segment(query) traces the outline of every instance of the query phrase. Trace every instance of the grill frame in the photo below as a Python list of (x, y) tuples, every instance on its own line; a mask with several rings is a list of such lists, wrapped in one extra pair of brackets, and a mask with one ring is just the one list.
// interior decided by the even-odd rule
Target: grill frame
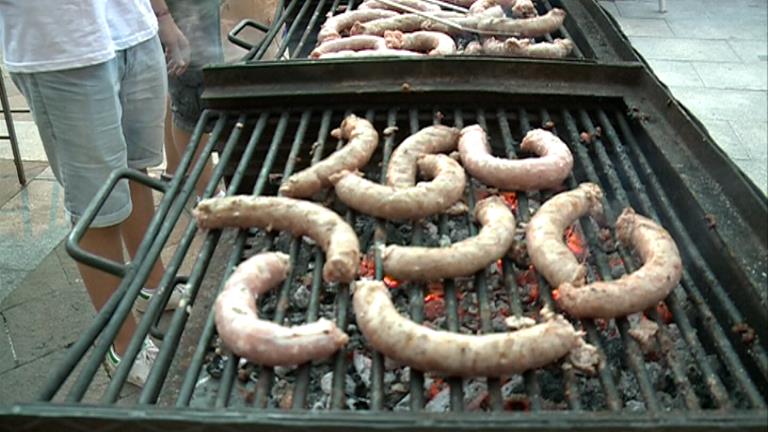
[[(652, 426), (663, 427), (667, 426), (675, 430), (698, 430), (703, 430), (712, 426), (709, 419), (718, 418), (724, 421), (723, 417), (718, 417), (711, 412), (694, 410), (685, 412), (675, 411), (668, 413), (656, 408), (653, 413), (647, 412), (644, 419), (630, 424), (626, 422), (627, 416), (624, 412), (612, 413), (598, 412), (564, 413), (545, 411), (547, 416), (540, 416), (535, 413), (526, 415), (511, 413), (496, 414), (490, 418), (478, 417), (474, 414), (470, 413), (460, 416), (460, 425), (452, 425), (452, 427), (490, 430), (502, 427), (508, 427), (510, 419), (519, 422), (520, 427), (532, 430), (555, 430), (571, 424), (577, 419), (581, 425), (587, 425), (593, 429), (616, 427), (620, 426), (629, 429), (635, 428), (640, 429)], [(435, 415), (425, 414), (401, 416), (402, 413), (367, 413), (363, 415), (352, 412), (335, 412), (340, 406), (332, 404), (332, 410), (321, 414), (312, 414), (307, 417), (307, 413), (300, 412), (280, 413), (268, 409), (261, 411), (257, 414), (248, 414), (248, 410), (236, 409), (238, 419), (230, 419), (225, 416), (220, 418), (215, 416), (202, 424), (240, 424), (244, 417), (254, 421), (251, 425), (256, 431), (260, 425), (271, 424), (272, 420), (277, 424), (294, 425), (301, 424), (301, 419), (306, 418), (324, 419), (332, 418), (337, 420), (329, 421), (329, 425), (348, 424), (352, 427), (368, 427), (372, 424), (388, 424), (420, 429), (428, 429), (433, 426), (437, 427), (442, 426), (443, 416), (437, 421)], [(241, 258), (241, 253), (237, 251), (229, 252), (229, 248), (217, 248), (218, 244), (222, 242), (223, 236), (234, 236), (234, 232), (214, 232), (208, 234), (206, 241), (203, 245), (197, 266), (198, 271), (190, 275), (190, 282), (197, 292), (212, 295), (224, 280), (223, 270), (216, 271), (212, 263), (229, 262), (224, 268), (232, 268)], [(227, 161), (233, 154), (231, 150), (239, 139), (243, 129), (237, 123), (247, 123), (247, 113), (241, 111), (229, 116), (229, 121), (217, 120), (213, 134), (217, 135), (226, 130), (230, 132), (226, 139), (227, 143), (221, 154), (221, 162), (216, 169), (215, 178), (232, 175), (230, 186), (235, 189), (242, 187), (242, 179), (247, 175), (246, 167), (248, 162), (254, 155), (246, 155), (241, 157), (237, 169), (228, 173), (227, 166), (232, 167)], [(169, 412), (161, 407), (152, 405), (160, 394), (162, 382), (157, 381), (158, 377), (165, 377), (170, 369), (172, 357), (178, 356), (174, 349), (162, 350), (158, 362), (163, 366), (154, 370), (150, 381), (158, 384), (153, 388), (152, 384), (146, 388), (140, 399), (142, 414), (153, 412), (152, 417), (157, 419), (142, 425), (149, 427), (161, 424), (176, 424), (178, 412)], [(192, 192), (195, 181), (200, 174), (198, 165), (193, 168), (189, 177), (183, 180), (175, 180), (169, 185), (165, 185), (171, 195), (163, 199), (161, 209), (167, 201), (170, 209), (166, 218), (162, 223), (165, 229), (169, 229), (182, 210), (178, 203), (183, 204)], [(280, 114), (281, 110), (277, 109), (273, 114), (261, 114), (253, 129), (260, 128), (262, 132), (271, 127), (266, 119), (268, 115), (273, 119), (274, 133), (271, 137), (267, 136), (271, 144), (263, 166), (267, 166), (277, 157), (282, 143), (290, 137), (283, 136), (288, 126), (289, 114)], [(747, 410), (733, 411), (724, 417), (729, 417), (726, 427), (757, 428), (757, 420), (763, 411), (759, 407), (755, 410)], [(99, 407), (94, 414), (77, 414), (67, 413), (86, 423), (97, 422), (117, 422), (128, 421), (127, 418), (120, 419), (110, 407)], [(136, 286), (140, 287), (143, 282), (141, 272), (129, 267), (126, 272), (126, 279), (121, 286), (122, 293), (128, 292), (120, 303), (120, 308), (131, 304), (130, 296), (131, 290)], [(173, 326), (171, 332), (165, 335), (165, 340), (175, 345), (181, 337), (181, 332), (190, 330), (186, 327), (187, 318), (184, 310), (178, 310), (174, 316), (182, 324)], [(225, 368), (222, 380), (221, 394), (227, 395), (231, 392), (236, 372), (236, 364), (235, 360), (230, 360)], [(37, 405), (30, 405), (19, 408), (18, 412), (8, 419), (13, 420), (23, 420), (23, 413), (27, 412), (34, 416), (39, 416), (48, 411), (50, 407)], [(181, 399), (176, 402), (176, 408), (182, 412), (186, 412), (184, 399), (188, 402), (184, 393), (191, 390), (190, 385), (196, 382), (187, 380), (180, 385)], [(268, 184), (268, 176), (272, 169), (265, 169), (260, 172), (260, 177), (254, 186), (255, 192), (261, 192)], [(189, 245), (194, 234), (193, 228), (189, 228), (179, 247), (182, 251), (178, 256), (183, 258)], [(208, 317), (208, 322), (203, 325), (202, 331), (204, 335), (202, 339), (209, 339), (212, 332), (212, 322), (209, 311), (205, 308), (200, 308)], [(180, 260), (175, 257), (168, 263), (169, 273), (164, 283), (171, 283)], [(122, 384), (120, 380), (116, 380), (114, 385), (106, 391), (111, 394), (105, 397), (106, 404), (115, 398)], [(265, 404), (268, 388), (256, 392), (256, 405)], [(227, 406), (227, 396), (217, 400), (216, 407), (203, 411), (214, 413), (220, 408)], [(343, 316), (349, 308), (345, 305), (339, 304), (340, 315), (337, 316), (337, 321), (341, 321), (342, 328), (347, 318)], [(235, 250), (245, 242), (246, 232), (241, 230), (234, 242)], [(158, 311), (162, 304), (167, 298), (152, 304), (148, 313), (150, 316)], [(162, 235), (152, 242), (152, 249), (159, 250), (165, 242)], [(531, 374), (527, 374), (526, 379), (528, 389), (535, 389), (536, 378)], [(578, 130), (571, 126), (567, 132), (559, 132), (571, 137), (572, 142), (578, 134)], [(200, 130), (205, 123), (206, 117), (217, 116), (216, 112), (207, 111), (198, 126)], [(334, 390), (343, 393), (343, 380), (334, 380)], [(227, 259), (214, 258), (214, 251), (231, 253)], [(293, 168), (295, 158), (287, 157), (286, 162), (286, 172)], [(594, 327), (586, 326), (590, 339), (597, 339)], [(340, 296), (349, 302), (349, 293), (341, 286)], [(630, 368), (638, 370), (642, 367), (632, 363), (632, 358), (638, 355), (629, 355)], [(393, 142), (391, 138), (384, 143), (385, 151), (391, 150)], [(455, 388), (460, 389), (461, 380), (452, 380), (448, 382)], [(147, 331), (147, 325), (152, 323), (150, 321), (140, 323), (139, 331)], [(213, 143), (216, 139), (211, 141), (203, 154), (209, 154), (213, 149)], [(579, 159), (590, 158), (577, 149), (575, 156)], [(213, 281), (214, 286), (202, 287), (203, 280)], [(605, 129), (605, 140), (611, 139), (613, 132)], [(676, 423), (680, 415), (684, 416), (690, 422)], [(200, 362), (192, 366), (188, 365), (182, 366), (193, 370), (200, 367)], [(416, 298), (422, 298), (420, 287), (412, 291), (416, 293)], [(596, 160), (588, 163), (589, 166), (605, 156), (598, 152)], [(340, 364), (343, 372), (344, 362), (336, 360), (336, 366), (337, 372)], [(620, 326), (622, 333), (626, 333), (626, 322), (622, 322)], [(135, 409), (125, 409), (123, 414), (136, 413)], [(70, 397), (68, 402), (75, 402), (78, 398), (75, 389), (75, 397)], [(588, 171), (585, 175), (591, 180), (590, 176), (598, 176), (594, 171), (591, 175)], [(448, 310), (456, 311), (456, 306), (449, 304)], [(420, 382), (415, 379), (416, 384), (412, 384), (413, 388), (419, 388)], [(576, 125), (579, 119), (573, 119), (569, 124)], [(213, 193), (213, 187), (209, 185), (208, 194)], [(610, 376), (603, 376), (603, 380), (611, 381)], [(588, 131), (588, 120), (582, 120)], [(453, 404), (460, 404), (461, 400), (454, 399)], [(296, 146), (298, 142), (296, 138), (291, 146)], [(295, 240), (290, 248), (298, 246)], [(374, 357), (374, 363), (383, 361)], [(485, 97), (480, 95), (478, 99), (484, 101)], [(516, 106), (517, 101), (511, 101), (512, 106)], [(547, 299), (545, 303), (552, 300), (544, 294)], [(196, 299), (196, 304), (200, 305), (200, 299)], [(368, 99), (367, 94), (359, 97)], [(189, 163), (189, 157), (182, 162)], [(376, 276), (383, 277), (380, 271)], [(184, 166), (182, 171), (186, 171), (188, 167)], [(172, 196), (175, 188), (176, 198)], [(413, 122), (411, 114), (412, 129), (414, 129)], [(63, 421), (59, 415), (57, 421)], [(179, 212), (174, 217), (174, 210)], [(187, 353), (191, 353), (187, 345)], [(77, 408), (69, 408), (77, 412)], [(341, 106), (347, 106), (345, 101)], [(322, 266), (316, 264), (316, 269)], [(96, 353), (93, 358), (99, 358)], [(192, 335), (193, 340), (198, 336)], [(253, 145), (253, 152), (257, 148)], [(502, 416), (497, 420), (495, 416)], [(327, 136), (328, 125), (325, 131)], [(322, 153), (318, 152), (316, 158)], [(460, 391), (455, 392), (461, 396)], [(321, 259), (323, 254), (318, 254)], [(634, 344), (629, 340), (629, 345)], [(675, 308), (674, 303), (670, 307)], [(162, 405), (162, 399), (158, 403)], [(417, 406), (422, 402), (416, 402)], [(550, 414), (556, 414), (553, 418)], [(286, 290), (285, 285), (282, 291)], [(754, 325), (755, 321), (750, 321)]]
[[(240, 121), (245, 122), (249, 110), (307, 105), (331, 99), (334, 106), (411, 105), (421, 104), (442, 105), (462, 95), (462, 100), (494, 104), (504, 99), (519, 104), (559, 101), (566, 104), (585, 98), (609, 101), (620, 100), (640, 117), (649, 116), (642, 128), (653, 143), (668, 143), (653, 149), (660, 164), (652, 169), (671, 174), (663, 180), (681, 188), (682, 195), (666, 199), (685, 199), (712, 212), (718, 221), (717, 237), (722, 241), (721, 253), (729, 255), (738, 273), (745, 268), (764, 268), (767, 200), (717, 146), (685, 108), (681, 106), (642, 64), (617, 64), (595, 65), (584, 62), (539, 62), (519, 60), (445, 58), (390, 61), (378, 60), (312, 62), (300, 60), (207, 68), (205, 99), (213, 110), (236, 110), (230, 120), (217, 122), (212, 135), (218, 135)], [(125, 425), (145, 431), (167, 426), (194, 429), (270, 430), (276, 426), (290, 430), (360, 430), (375, 427), (395, 427), (417, 430), (508, 430), (512, 424), (521, 430), (600, 430), (613, 429), (636, 430), (652, 428), (677, 431), (721, 429), (762, 430), (766, 413), (764, 405), (749, 410), (715, 411), (648, 411), (638, 415), (621, 411), (605, 413), (543, 411), (544, 415), (520, 413), (408, 413), (339, 411), (338, 404), (325, 413), (247, 409), (221, 411), (228, 403), (225, 396), (209, 409), (171, 408), (151, 404), (161, 393), (161, 383), (148, 386), (138, 408), (120, 408), (109, 405), (122, 387), (127, 369), (113, 381), (101, 406), (88, 406), (76, 403), (87, 389), (111, 338), (102, 335), (117, 332), (119, 317), (127, 314), (147, 275), (149, 266), (159, 254), (202, 172), (201, 162), (192, 167), (192, 153), (198, 145), (204, 123), (217, 114), (208, 110), (199, 123), (191, 145), (178, 168), (189, 175), (166, 184), (129, 171), (116, 172), (100, 194), (104, 197), (120, 178), (132, 178), (165, 193), (135, 262), (124, 267), (112, 266), (83, 253), (75, 246), (89, 219), (78, 225), (68, 243), (69, 252), (86, 263), (105, 266), (112, 273), (125, 277), (118, 290), (52, 376), (41, 397), (48, 401), (89, 349), (93, 340), (98, 340), (86, 362), (87, 369), (62, 404), (38, 403), (0, 408), (0, 430), (49, 430), (55, 427), (89, 430)], [(238, 253), (229, 256), (216, 245), (235, 234), (215, 231), (208, 234), (190, 281), (199, 302), (216, 290), (201, 285), (208, 279), (220, 286), (225, 270), (210, 264), (228, 262), (227, 269), (240, 260)], [(234, 155), (226, 150), (242, 137), (229, 134), (213, 178), (248, 176), (247, 165), (233, 170), (227, 162)], [(190, 225), (179, 247), (183, 252), (168, 263), (169, 272), (161, 283), (170, 287), (176, 279), (176, 273), (195, 233)], [(190, 329), (186, 311), (179, 309), (172, 318), (180, 323), (163, 337), (175, 346)], [(765, 300), (763, 296), (748, 320), (765, 342), (765, 317)], [(188, 355), (165, 349), (158, 360), (164, 366), (154, 369), (151, 381), (156, 383), (169, 372), (174, 355)], [(236, 371), (235, 361), (230, 361), (224, 371), (222, 394), (229, 395)], [(765, 285), (765, 277), (750, 273), (736, 281), (741, 288)], [(158, 315), (171, 290), (153, 300), (147, 315)], [(210, 319), (199, 327), (204, 338), (210, 338), (212, 328)], [(149, 319), (140, 323), (139, 332), (153, 331), (154, 321)], [(264, 171), (254, 188), (266, 187), (268, 171)], [(639, 203), (655, 208), (654, 201), (640, 193)], [(337, 320), (345, 323), (347, 308), (342, 302)], [(343, 379), (334, 379), (334, 393), (343, 392)], [(209, 156), (216, 140), (212, 138), (202, 151)], [(743, 304), (759, 293), (741, 293)], [(233, 239), (236, 247), (247, 238), (242, 233)], [(526, 377), (527, 388), (536, 388), (534, 377)], [(612, 182), (616, 174), (594, 172)], [(607, 156), (597, 151), (594, 160), (601, 163)], [(276, 157), (277, 145), (272, 145), (267, 157)], [(93, 215), (100, 204), (97, 199), (88, 210)], [(397, 76), (409, 76), (407, 89)], [(742, 240), (751, 233), (759, 238), (751, 242)], [(261, 404), (267, 391), (262, 389), (256, 403)], [(588, 130), (590, 121), (574, 119)], [(206, 195), (214, 193), (215, 182), (207, 187)], [(181, 383), (180, 392), (189, 391), (189, 383)], [(349, 301), (349, 294), (342, 286), (341, 297)], [(576, 3), (587, 7), (593, 3), (580, 0)], [(629, 355), (630, 368), (639, 369), (632, 359)], [(448, 310), (456, 312), (456, 305), (448, 304)], [(449, 384), (455, 389), (460, 384), (453, 380)], [(261, 129), (270, 127), (265, 119)], [(669, 218), (661, 222), (669, 227)], [(642, 181), (632, 181), (638, 188)]]

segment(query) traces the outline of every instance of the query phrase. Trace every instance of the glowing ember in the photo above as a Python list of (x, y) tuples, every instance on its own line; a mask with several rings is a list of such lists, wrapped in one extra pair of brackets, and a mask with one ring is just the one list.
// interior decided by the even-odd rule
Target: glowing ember
[(503, 273), (503, 266), (502, 259), (498, 259), (500, 260), (497, 260), (496, 264), (498, 272), (499, 273)]
[(537, 284), (531, 284), (530, 287), (528, 295), (528, 301), (529, 303), (533, 303), (537, 301), (539, 297), (539, 285)]
[(399, 281), (395, 279), (388, 276), (384, 276), (383, 281), (386, 286), (391, 289), (395, 289), (399, 287), (400, 283)]
[(512, 395), (504, 401), (504, 410), (511, 411), (530, 411), (530, 402), (527, 396), (523, 395)]
[(527, 270), (517, 275), (516, 280), (517, 284), (520, 286), (531, 284), (538, 284), (535, 268), (531, 265)]
[(518, 202), (517, 193), (515, 192), (502, 192), (501, 195), (507, 205), (512, 211), (516, 210), (518, 206)]
[(442, 282), (436, 282), (432, 281), (434, 282), (428, 282), (427, 285), (427, 291), (430, 293), (437, 293), (441, 296), (443, 295), (444, 289)]
[(609, 266), (612, 268), (623, 267), (624, 265), (624, 261), (618, 256), (614, 256), (610, 258), (609, 262)]
[(656, 308), (656, 310), (660, 318), (665, 324), (670, 324), (673, 320), (673, 315), (664, 302), (659, 302)]
[(558, 301), (560, 297), (559, 289), (554, 289), (551, 294), (554, 301)]
[(428, 391), (428, 395), (429, 399), (431, 399), (435, 397), (442, 389), (444, 383), (443, 379), (437, 378), (432, 382)]
[(566, 228), (565, 234), (566, 244), (569, 249), (573, 253), (578, 257), (581, 257), (585, 250), (586, 243), (584, 239), (579, 232), (575, 230), (573, 225), (567, 229)]
[(364, 256), (361, 261), (360, 266), (359, 273), (360, 277), (367, 277), (372, 278), (375, 274), (375, 261), (372, 257), (368, 256)]
[(425, 296), (424, 301), (425, 304), (424, 309), (425, 318), (430, 321), (436, 319), (444, 314), (445, 308), (444, 294), (442, 284), (439, 283), (435, 284), (429, 284), (430, 292)]

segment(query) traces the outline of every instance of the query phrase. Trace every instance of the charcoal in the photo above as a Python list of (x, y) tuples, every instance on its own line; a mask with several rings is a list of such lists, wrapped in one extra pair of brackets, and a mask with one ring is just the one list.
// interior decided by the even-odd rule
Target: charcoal
[(368, 389), (371, 385), (371, 374), (372, 360), (357, 350), (353, 352), (353, 364), (356, 371), (362, 382)]
[[(294, 307), (302, 309), (306, 309), (309, 305), (311, 293), (307, 287), (303, 285), (299, 285), (293, 292), (291, 296), (291, 302)], [(304, 313), (301, 314), (304, 315)]]

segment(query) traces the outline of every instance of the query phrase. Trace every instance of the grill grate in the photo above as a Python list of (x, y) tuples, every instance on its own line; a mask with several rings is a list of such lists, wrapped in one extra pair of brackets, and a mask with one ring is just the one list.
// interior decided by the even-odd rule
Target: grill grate
[[(455, 412), (474, 410), (505, 411), (514, 410), (618, 413), (640, 409), (658, 415), (670, 410), (692, 414), (715, 410), (753, 412), (766, 409), (766, 356), (762, 338), (746, 344), (730, 329), (734, 324), (749, 323), (760, 333), (761, 324), (744, 318), (744, 305), (722, 281), (739, 280), (710, 258), (717, 245), (715, 234), (699, 231), (679, 205), (672, 180), (665, 174), (642, 124), (629, 116), (619, 101), (601, 101), (600, 105), (584, 103), (581, 108), (496, 106), (462, 110), (439, 107), (390, 106), (342, 111), (321, 108), (285, 111), (227, 112), (207, 111), (199, 123), (194, 143), (208, 120), (216, 125), (203, 154), (210, 155), (216, 145), (221, 151), (213, 179), (227, 178), (230, 193), (274, 194), (279, 179), (329, 154), (343, 143), (327, 140), (330, 131), (350, 112), (367, 117), (380, 131), (395, 125), (400, 131), (386, 137), (367, 174), (382, 181), (391, 150), (406, 136), (436, 121), (459, 127), (477, 122), (487, 129), (496, 154), (516, 157), (520, 139), (529, 129), (552, 121), (556, 132), (574, 152), (575, 167), (565, 186), (572, 188), (583, 180), (598, 183), (605, 191), (606, 214), (612, 221), (627, 204), (662, 223), (679, 243), (685, 270), (681, 284), (665, 301), (673, 323), (667, 323), (664, 310), (649, 310), (644, 314), (659, 325), (657, 358), (648, 358), (628, 332), (631, 324), (624, 318), (614, 321), (581, 321), (589, 340), (606, 360), (596, 377), (588, 378), (556, 365), (525, 373), (520, 380), (446, 378), (447, 408)], [(431, 410), (430, 402), (443, 388), (437, 377), (410, 370), (406, 392), (391, 390), (391, 369), (381, 355), (369, 352), (354, 324), (348, 285), (326, 285), (320, 277), (324, 253), (300, 239), (252, 230), (208, 232), (188, 280), (194, 309), (175, 311), (165, 333), (155, 327), (165, 299), (155, 300), (139, 324), (138, 334), (154, 333), (164, 340), (147, 384), (141, 391), (138, 403), (197, 408), (327, 410)], [(295, 267), (280, 289), (263, 298), (262, 313), (278, 322), (308, 322), (326, 316), (351, 335), (350, 347), (328, 361), (287, 370), (244, 367), (236, 357), (211, 357), (216, 331), (209, 305), (232, 267), (250, 255), (267, 248), (288, 251)], [(554, 308), (551, 290), (543, 279), (512, 258), (503, 259), (500, 272), (491, 268), (468, 280), (445, 281), (444, 287), (444, 328), (453, 331), (494, 332), (493, 320), (506, 307), (510, 314), (532, 316), (543, 306)], [(44, 391), (44, 400), (63, 398), (70, 403), (97, 398), (104, 404), (117, 402), (129, 362), (102, 392), (93, 377), (108, 344), (132, 302), (147, 275), (140, 270), (131, 277), (72, 351)], [(454, 241), (478, 232), (469, 217), (442, 216), (418, 224), (395, 224), (342, 210), (328, 195), (328, 205), (340, 210), (359, 234), (363, 251), (372, 251), (376, 278), (384, 278), (377, 246), (392, 242), (423, 244), (448, 236)], [(627, 273), (640, 264), (628, 250), (604, 251), (598, 244), (599, 230), (590, 219), (581, 219), (575, 229), (588, 245), (589, 280), (617, 277), (616, 262)], [(162, 226), (149, 251), (159, 252), (182, 213), (203, 166), (197, 163), (186, 179), (173, 182), (161, 207)], [(418, 323), (425, 319), (425, 284), (406, 283), (392, 292), (396, 305)], [(189, 255), (196, 228), (193, 223), (187, 226), (161, 284), (172, 286), (182, 261)], [(532, 212), (552, 193), (518, 193), (515, 213), (518, 224), (528, 221)], [(353, 361), (354, 350), (370, 356), (370, 385), (364, 385)], [(307, 307), (296, 307), (291, 297), (298, 285), (309, 285)], [(79, 375), (71, 372), (105, 326), (105, 335), (99, 339)], [(471, 211), (484, 186), (470, 181), (466, 198)], [(602, 134), (589, 144), (580, 142), (581, 131), (595, 135), (599, 126)], [(211, 360), (222, 360), (220, 378), (211, 378)], [(142, 339), (136, 337), (124, 359), (132, 359)], [(322, 389), (323, 375), (332, 376), (328, 395)], [(530, 285), (538, 286), (538, 297), (530, 302)], [(309, 143), (316, 139), (314, 154), (308, 161)], [(67, 378), (73, 383), (67, 393), (62, 386)], [(186, 172), (190, 158), (186, 157), (180, 170)], [(216, 188), (213, 181), (206, 190), (210, 196)], [(466, 319), (476, 309), (476, 319)]]
[[(306, 59), (317, 43), (317, 35), (327, 16), (337, 14), (356, 9), (363, 0), (316, 0), (312, 1), (296, 0), (282, 0), (278, 7), (274, 23), (265, 34), (263, 41), (251, 46), (247, 55), (242, 58), (246, 61), (261, 61), (268, 54), (270, 45), (277, 43), (274, 58), (286, 60)], [(571, 14), (575, 2), (566, 0), (544, 0), (534, 3), (540, 16), (555, 7), (564, 9), (570, 14), (562, 28), (551, 34), (535, 40), (551, 42), (555, 38), (566, 38), (574, 41), (574, 51), (566, 58), (573, 59), (595, 59), (598, 55), (592, 45), (598, 41), (590, 41), (576, 24)], [(460, 47), (471, 39), (460, 40)], [(240, 39), (236, 33), (229, 40)], [(242, 46), (250, 45), (240, 40), (238, 44)], [(589, 18), (579, 15), (579, 21)], [(596, 24), (588, 27), (600, 27)]]

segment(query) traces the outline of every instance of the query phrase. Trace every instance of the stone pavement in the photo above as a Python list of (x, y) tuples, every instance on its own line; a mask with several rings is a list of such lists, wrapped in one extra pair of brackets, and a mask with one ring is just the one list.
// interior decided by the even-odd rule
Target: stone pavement
[(768, 24), (766, 0), (735, 0), (726, 2), (715, 0), (669, 0), (667, 13), (659, 13), (657, 0), (600, 0), (600, 4), (615, 18), (634, 46), (673, 93), (705, 126), (716, 142), (764, 193), (768, 190), (768, 101), (766, 97), (768, 86)]
[[(716, 141), (764, 192), (768, 189), (767, 154), (768, 129), (766, 109), (767, 9), (766, 0), (668, 0), (668, 13), (659, 14), (656, 0), (618, 0), (600, 2), (618, 21), (635, 46), (666, 85), (704, 124)], [(17, 183), (9, 145), (0, 141), (0, 384), (0, 405), (33, 399), (53, 365), (57, 364), (66, 349), (88, 325), (94, 314), (73, 261), (64, 250), (62, 242), (69, 229), (64, 214), (61, 188), (55, 182), (47, 165), (37, 132), (28, 113), (14, 115), (29, 183), (23, 190)], [(13, 108), (24, 109), (24, 100), (7, 79)], [(126, 386), (122, 401), (129, 404), (137, 389)], [(178, 240), (178, 231), (165, 250), (166, 259)], [(97, 387), (102, 388), (108, 378), (100, 371)], [(188, 221), (179, 224), (182, 230)]]

